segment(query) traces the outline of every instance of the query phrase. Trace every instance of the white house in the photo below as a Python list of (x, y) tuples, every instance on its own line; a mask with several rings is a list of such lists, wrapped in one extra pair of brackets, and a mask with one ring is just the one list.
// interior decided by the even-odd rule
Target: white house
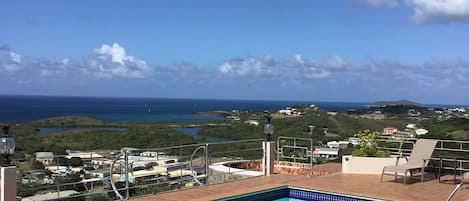
[(406, 128), (412, 129), (416, 129), (416, 127), (417, 129), (416, 124), (407, 124)]
[(340, 146), (339, 142), (335, 141), (329, 141), (331, 142), (327, 142), (327, 146), (330, 148), (339, 148)]
[(248, 120), (243, 123), (250, 125), (259, 126), (259, 122), (255, 120)]
[(292, 115), (292, 110), (288, 109), (284, 109), (286, 110), (279, 110), (278, 112), (279, 114), (288, 115), (286, 116)]
[(428, 130), (424, 129), (423, 129), (419, 128), (421, 129), (416, 129), (415, 133), (417, 134), (415, 135), (424, 135), (428, 133)]
[(348, 140), (348, 142), (355, 146), (360, 144), (360, 140), (361, 142), (360, 138), (352, 137), (351, 136)]
[(327, 142), (327, 147), (332, 148), (340, 148), (342, 146), (346, 146), (351, 142), (347, 141), (329, 141), (331, 142)]
[(68, 159), (70, 159), (76, 157), (83, 159), (104, 158), (103, 157), (103, 156), (94, 152), (88, 152), (72, 151), (68, 150), (67, 153), (68, 155), (64, 157)]
[(35, 154), (36, 156), (36, 160), (44, 164), (44, 165), (48, 165), (53, 163), (54, 157), (53, 153), (51, 152), (36, 152)]
[(320, 147), (321, 148), (316, 148), (313, 153), (313, 157), (318, 157), (328, 159), (333, 159), (337, 158), (339, 152), (339, 148), (338, 147), (336, 148)]

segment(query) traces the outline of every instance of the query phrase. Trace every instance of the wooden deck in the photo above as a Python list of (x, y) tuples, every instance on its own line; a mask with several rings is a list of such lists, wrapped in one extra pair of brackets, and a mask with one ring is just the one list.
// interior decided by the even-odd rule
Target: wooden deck
[[(166, 193), (133, 199), (135, 201), (169, 201), (190, 200), (205, 201), (267, 189), (286, 185), (291, 186), (334, 192), (390, 200), (415, 201), (434, 201), (445, 200), (448, 194), (452, 191), (455, 186), (452, 181), (439, 183), (438, 179), (428, 178), (422, 184), (419, 179), (411, 179), (409, 184), (404, 185), (400, 179), (396, 183), (393, 176), (386, 176), (382, 184), (380, 181), (380, 176), (376, 175), (347, 174), (338, 173), (319, 177), (311, 177), (279, 174), (267, 177), (259, 177), (227, 183), (196, 188), (192, 189)], [(464, 201), (469, 200), (469, 184), (465, 184), (450, 201)]]

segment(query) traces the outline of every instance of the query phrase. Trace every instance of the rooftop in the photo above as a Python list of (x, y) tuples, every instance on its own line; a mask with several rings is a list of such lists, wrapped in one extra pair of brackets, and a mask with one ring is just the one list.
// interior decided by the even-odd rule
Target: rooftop
[[(392, 177), (385, 177), (383, 183), (380, 182), (380, 175), (350, 174), (335, 173), (330, 175), (315, 177), (311, 177), (282, 174), (277, 174), (270, 176), (264, 176), (216, 185), (200, 187), (187, 190), (166, 193), (145, 197), (135, 198), (134, 201), (157, 201), (194, 200), (204, 201), (216, 199), (268, 189), (287, 185), (292, 186), (333, 192), (347, 194), (391, 200), (413, 201), (418, 200), (445, 200), (455, 186), (452, 181), (447, 181), (440, 183), (434, 178), (428, 178), (422, 183), (416, 179), (405, 185), (399, 179), (396, 183)], [(462, 190), (458, 191), (451, 200), (456, 201), (468, 200), (469, 196), (469, 184), (462, 185)]]

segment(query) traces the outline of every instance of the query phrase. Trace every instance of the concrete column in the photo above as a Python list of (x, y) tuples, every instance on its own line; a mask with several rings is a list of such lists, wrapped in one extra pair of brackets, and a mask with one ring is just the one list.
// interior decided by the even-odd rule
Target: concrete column
[(16, 175), (17, 177), (16, 171), (16, 167), (14, 166), (10, 166), (12, 167), (1, 167), (0, 180), (0, 201), (12, 201), (16, 200)]
[(264, 141), (263, 144), (264, 155), (263, 160), (263, 169), (262, 169), (265, 176), (268, 176), (274, 173), (274, 169), (275, 151), (275, 144), (274, 142), (270, 142)]

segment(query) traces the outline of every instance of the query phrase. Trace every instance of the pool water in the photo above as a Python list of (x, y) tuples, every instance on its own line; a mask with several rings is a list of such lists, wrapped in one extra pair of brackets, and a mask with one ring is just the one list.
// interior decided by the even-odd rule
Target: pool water
[(274, 200), (272, 201), (305, 201), (305, 200), (293, 198), (283, 197), (285, 198), (282, 198)]
[(272, 189), (268, 189), (256, 192), (223, 198), (216, 201), (383, 201), (378, 199), (351, 195), (347, 195), (333, 192), (329, 192), (316, 190), (285, 186)]

